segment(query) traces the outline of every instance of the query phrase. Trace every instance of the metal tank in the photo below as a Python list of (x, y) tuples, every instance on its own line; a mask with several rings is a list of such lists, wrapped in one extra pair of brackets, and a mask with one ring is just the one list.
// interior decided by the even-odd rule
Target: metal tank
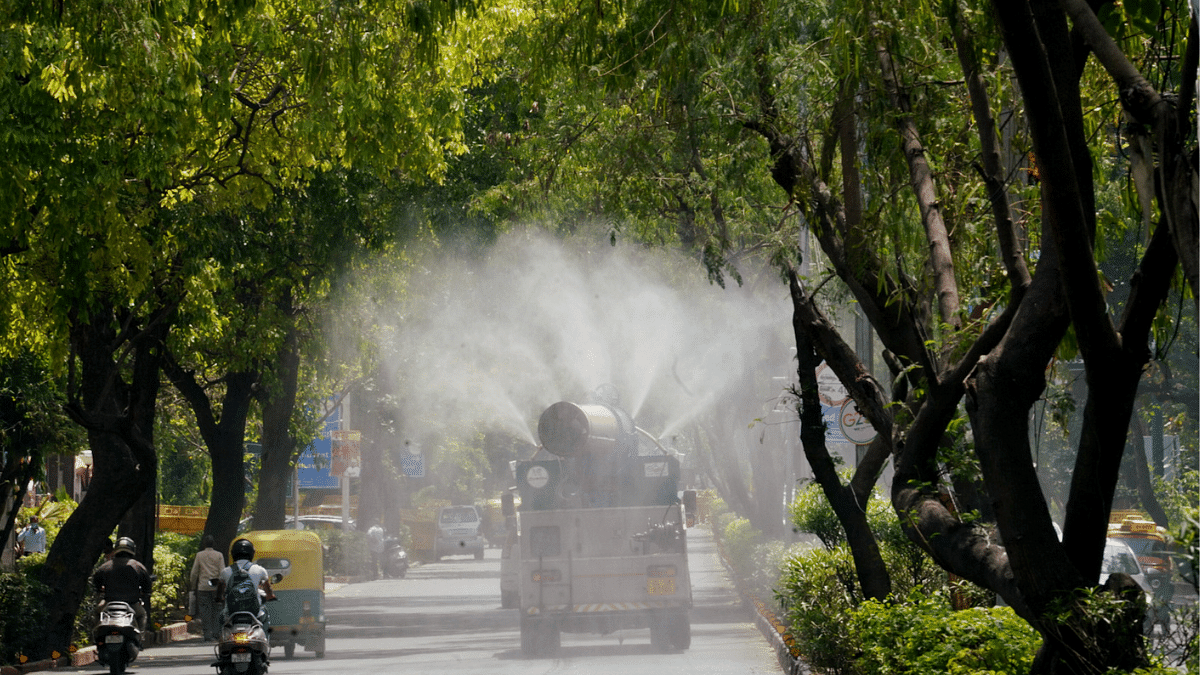
[(539, 418), (538, 435), (543, 447), (548, 451), (561, 457), (577, 457), (590, 453), (625, 453), (636, 452), (637, 440), (635, 427), (631, 418), (617, 407), (600, 404), (578, 404), (562, 401), (549, 406)]

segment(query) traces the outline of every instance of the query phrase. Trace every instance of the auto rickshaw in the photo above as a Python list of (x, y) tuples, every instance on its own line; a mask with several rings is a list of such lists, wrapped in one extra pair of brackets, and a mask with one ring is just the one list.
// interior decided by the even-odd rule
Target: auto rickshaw
[(251, 532), (241, 535), (251, 541), (255, 547), (256, 563), (266, 569), (273, 581), (272, 588), (278, 600), (266, 604), (271, 630), (271, 646), (282, 646), (286, 657), (292, 657), (297, 643), (320, 659), (325, 655), (326, 620), (324, 610), (323, 544), (315, 532), (303, 530), (268, 530)]

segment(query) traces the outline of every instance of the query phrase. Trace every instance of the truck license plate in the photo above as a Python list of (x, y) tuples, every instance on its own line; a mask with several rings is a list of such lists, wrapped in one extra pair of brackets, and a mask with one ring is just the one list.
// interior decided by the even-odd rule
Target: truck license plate
[(647, 580), (647, 595), (670, 595), (675, 594), (675, 578), (651, 578)]
[(247, 652), (236, 652), (231, 655), (231, 661), (234, 663), (247, 662), (251, 662), (251, 653)]
[(119, 634), (114, 634), (110, 635), (105, 635), (105, 643), (112, 644), (118, 644), (124, 642), (124, 637)]

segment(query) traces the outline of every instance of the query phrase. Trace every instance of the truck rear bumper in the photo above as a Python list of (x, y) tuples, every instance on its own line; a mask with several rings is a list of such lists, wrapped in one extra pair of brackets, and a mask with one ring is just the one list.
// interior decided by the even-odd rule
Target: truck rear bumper
[(566, 607), (530, 608), (524, 612), (527, 617), (552, 620), (561, 631), (571, 633), (609, 634), (617, 630), (645, 628), (667, 616), (686, 615), (690, 609), (690, 604), (678, 602), (660, 602), (651, 603), (641, 602), (617, 603), (607, 603)]

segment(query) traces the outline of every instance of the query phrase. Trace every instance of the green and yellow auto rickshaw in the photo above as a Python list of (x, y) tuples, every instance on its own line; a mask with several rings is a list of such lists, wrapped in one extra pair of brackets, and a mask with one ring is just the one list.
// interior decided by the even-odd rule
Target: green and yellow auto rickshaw
[(293, 657), (296, 645), (302, 645), (305, 650), (314, 652), (317, 658), (324, 658), (326, 622), (324, 607), (323, 545), (316, 533), (304, 530), (266, 530), (250, 532), (242, 535), (254, 544), (256, 555), (256, 563), (265, 568), (272, 579), (272, 587), (278, 601), (266, 603), (271, 629), (270, 641), (273, 647), (282, 646), (286, 657)]

